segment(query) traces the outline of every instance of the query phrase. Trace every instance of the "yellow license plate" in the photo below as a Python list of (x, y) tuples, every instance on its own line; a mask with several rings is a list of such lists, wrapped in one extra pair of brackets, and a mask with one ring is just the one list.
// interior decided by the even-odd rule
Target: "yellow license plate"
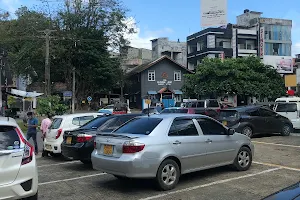
[(113, 146), (111, 145), (104, 145), (103, 153), (106, 155), (112, 155), (113, 153)]
[(72, 137), (67, 137), (66, 142), (66, 144), (71, 144), (72, 140)]
[(227, 121), (224, 121), (222, 122), (224, 126), (227, 126)]

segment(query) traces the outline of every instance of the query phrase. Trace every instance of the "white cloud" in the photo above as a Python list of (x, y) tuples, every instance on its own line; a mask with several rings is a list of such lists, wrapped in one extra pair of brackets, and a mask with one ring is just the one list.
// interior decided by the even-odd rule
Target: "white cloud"
[(162, 29), (158, 30), (143, 30), (144, 34), (143, 35), (141, 30), (137, 25), (135, 19), (132, 17), (131, 17), (127, 19), (128, 26), (135, 29), (136, 33), (132, 34), (126, 34), (125, 38), (129, 40), (131, 44), (130, 45), (137, 48), (142, 48), (151, 49), (151, 42), (150, 40), (160, 37), (166, 37), (170, 34), (174, 32), (173, 31), (171, 28), (166, 27)]

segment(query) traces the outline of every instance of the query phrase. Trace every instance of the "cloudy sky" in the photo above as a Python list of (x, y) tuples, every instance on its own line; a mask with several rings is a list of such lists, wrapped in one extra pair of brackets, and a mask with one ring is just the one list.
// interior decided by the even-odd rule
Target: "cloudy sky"
[[(200, 0), (123, 0), (124, 4), (130, 11), (127, 16), (132, 17), (129, 21), (136, 23), (137, 29), (137, 33), (130, 36), (132, 46), (138, 47), (151, 48), (150, 40), (157, 37), (168, 37), (173, 40), (181, 39), (180, 40), (185, 42), (187, 36), (201, 30), (200, 25)], [(293, 20), (292, 38), (293, 42), (292, 54), (300, 53), (300, 17), (299, 0), (290, 0), (286, 1), (278, 0), (228, 0), (228, 22), (232, 23), (236, 23), (236, 16), (242, 13), (244, 9), (246, 9), (263, 12), (264, 17), (289, 19)], [(31, 7), (35, 5), (42, 4), (42, 0), (0, 0), (0, 8), (13, 13), (16, 9), (22, 5), (25, 5)], [(63, 0), (49, 0), (49, 2), (63, 2)]]

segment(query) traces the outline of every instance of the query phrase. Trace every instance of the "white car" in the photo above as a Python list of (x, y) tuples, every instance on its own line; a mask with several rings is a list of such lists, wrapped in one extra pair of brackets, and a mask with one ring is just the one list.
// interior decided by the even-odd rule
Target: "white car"
[(114, 105), (112, 104), (113, 105), (108, 105), (105, 107), (101, 109), (100, 108), (98, 112), (101, 113), (103, 113), (112, 114), (114, 109)]
[(54, 117), (52, 123), (47, 132), (46, 135), (44, 142), (44, 149), (45, 151), (50, 153), (51, 154), (60, 154), (61, 152), (61, 145), (63, 141), (63, 136), (65, 131), (71, 131), (76, 129), (97, 117), (102, 116), (107, 114), (104, 113), (80, 113), (76, 114), (72, 114), (57, 116)]
[(24, 135), (14, 119), (5, 117), (0, 117), (0, 199), (38, 199), (38, 177), (37, 168), (34, 151), (34, 147), (26, 140)]

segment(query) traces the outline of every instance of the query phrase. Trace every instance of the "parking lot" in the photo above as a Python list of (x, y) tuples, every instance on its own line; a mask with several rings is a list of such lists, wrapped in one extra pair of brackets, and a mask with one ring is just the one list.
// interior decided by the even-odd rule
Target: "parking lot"
[(171, 191), (165, 192), (157, 191), (152, 181), (146, 180), (134, 180), (122, 182), (111, 175), (95, 171), (89, 166), (87, 166), (78, 161), (65, 161), (61, 158), (54, 158), (50, 157), (44, 158), (38, 156), (37, 159), (39, 174), (39, 198), (44, 200), (57, 199), (127, 199), (147, 200), (158, 199), (174, 200), (199, 199), (220, 199), (224, 200), (243, 199), (260, 199), (284, 187), (291, 185), (300, 180), (300, 136), (294, 136), (284, 137), (276, 136), (272, 136), (258, 137), (253, 139), (255, 146), (255, 152), (254, 161), (249, 171), (243, 172), (237, 172), (228, 167), (223, 167), (215, 169), (203, 171), (182, 176), (177, 187)]

